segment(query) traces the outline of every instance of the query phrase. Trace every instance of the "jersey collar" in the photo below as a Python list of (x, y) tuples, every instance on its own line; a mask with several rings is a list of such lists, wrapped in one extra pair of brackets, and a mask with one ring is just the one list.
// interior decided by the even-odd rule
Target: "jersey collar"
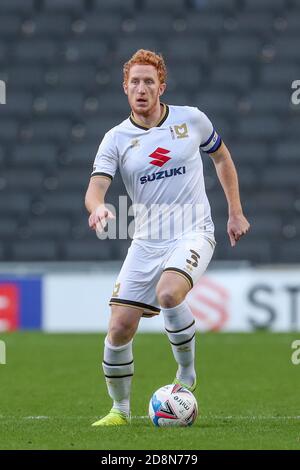
[(163, 107), (163, 112), (161, 117), (157, 124), (151, 127), (146, 127), (148, 126), (143, 125), (138, 121), (135, 119), (132, 112), (131, 113), (129, 118), (132, 124), (137, 127), (144, 130), (148, 130), (152, 128), (153, 127), (159, 127), (164, 123), (167, 118), (169, 114), (169, 108), (167, 104), (161, 103)]

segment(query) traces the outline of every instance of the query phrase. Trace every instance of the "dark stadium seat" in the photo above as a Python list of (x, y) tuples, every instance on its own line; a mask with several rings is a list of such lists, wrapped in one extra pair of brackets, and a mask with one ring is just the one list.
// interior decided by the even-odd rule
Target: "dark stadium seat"
[(264, 173), (262, 179), (262, 183), (265, 188), (271, 187), (279, 189), (280, 188), (285, 189), (295, 189), (300, 187), (299, 182), (299, 165), (286, 165), (282, 162), (283, 164), (273, 167), (269, 168), (265, 168)]
[(250, 61), (256, 61), (259, 56), (261, 46), (261, 42), (258, 37), (248, 36), (240, 36), (237, 42), (236, 37), (224, 37), (222, 41), (219, 43), (219, 47), (218, 56), (220, 60), (226, 63), (230, 62), (245, 63), (249, 64)]
[(219, 11), (228, 12), (234, 11), (236, 6), (237, 6), (236, 1), (237, 0), (226, 0), (226, 3), (222, 0), (191, 0), (191, 5), (196, 9), (200, 11), (210, 11), (212, 15), (216, 12), (221, 12)]
[(173, 19), (169, 12), (164, 12), (162, 11), (158, 16), (156, 12), (148, 11), (140, 14), (136, 16), (135, 21), (136, 26), (135, 31), (140, 34), (142, 33), (147, 34), (160, 34), (164, 36), (166, 32), (171, 30), (172, 28)]
[(21, 90), (30, 90), (43, 88), (43, 72), (42, 67), (35, 64), (27, 65), (10, 64), (7, 66), (8, 82), (8, 86), (11, 86), (14, 91)]
[(1, 213), (0, 228), (0, 236), (1, 240), (4, 239), (13, 239), (16, 233), (16, 228), (17, 230), (18, 223), (15, 217), (13, 217), (10, 215), (2, 216), (2, 214)]
[(66, 240), (62, 247), (63, 259), (66, 260), (86, 261), (107, 260), (112, 260), (112, 255), (108, 243), (102, 241), (97, 239), (96, 234), (94, 240), (89, 240), (88, 244), (85, 240), (78, 241), (70, 240)]
[(117, 11), (115, 11), (110, 13), (108, 12), (99, 11), (84, 17), (84, 23), (85, 29), (84, 34), (90, 36), (95, 36), (104, 35), (104, 37), (108, 37), (110, 39), (112, 35), (120, 33), (121, 29), (121, 23), (122, 19), (120, 14), (119, 16)]
[(0, 43), (0, 60), (1, 62), (5, 60), (6, 59), (7, 51), (7, 47), (3, 44)]
[(2, 13), (29, 13), (33, 10), (34, 4), (34, 0), (1, 0), (0, 5), (0, 13), (2, 17)]
[(0, 146), (0, 167), (4, 164), (5, 160), (5, 148), (2, 146)]
[(259, 169), (265, 165), (269, 156), (271, 161), (273, 155), (269, 147), (266, 143), (257, 141), (253, 142), (250, 138), (250, 140), (234, 140), (230, 145), (230, 151), (233, 158), (238, 168), (240, 164), (247, 164), (252, 165), (253, 168)]
[(272, 262), (272, 252), (271, 243), (267, 240), (262, 240), (258, 243), (256, 239), (252, 239), (250, 233), (247, 237), (243, 238), (233, 249), (228, 242), (225, 253), (226, 259), (233, 261), (237, 260), (241, 260), (250, 261), (253, 263), (257, 263), (259, 264)]
[(126, 0), (125, 2), (122, 0), (93, 0), (93, 4), (95, 11), (99, 11), (103, 12), (110, 11), (120, 11), (124, 13), (130, 13), (134, 11), (135, 4), (135, 0)]
[(84, 90), (88, 90), (96, 86), (96, 67), (92, 64), (87, 64), (83, 67), (78, 64), (66, 64), (50, 68), (44, 76), (44, 80), (47, 81), (47, 77), (53, 77), (54, 83), (58, 85), (62, 93), (65, 91), (70, 91), (70, 88), (77, 90), (80, 89), (80, 93)]
[(72, 22), (70, 16), (66, 15), (56, 14), (49, 14), (49, 12), (44, 12), (43, 14), (37, 15), (31, 20), (32, 36), (39, 37), (38, 38), (51, 36), (55, 39), (57, 36), (62, 38), (70, 34)]
[(19, 168), (29, 167), (34, 168), (42, 167), (45, 168), (52, 167), (56, 166), (57, 150), (55, 144), (38, 144), (28, 144), (16, 145), (12, 152), (12, 164)]
[(251, 216), (250, 220), (251, 228), (251, 232), (248, 233), (251, 238), (256, 238), (260, 243), (260, 239), (264, 239), (266, 240), (271, 239), (277, 236), (277, 237), (281, 235), (282, 221), (280, 215), (276, 214), (272, 214), (264, 215), (259, 214)]
[(92, 169), (92, 165), (98, 149), (100, 143), (100, 139), (96, 139), (94, 143), (90, 140), (86, 143), (78, 144), (74, 144), (67, 148), (65, 152), (59, 159), (67, 165), (73, 167), (84, 167), (90, 170)]
[(34, 65), (37, 63), (50, 63), (58, 57), (59, 53), (59, 47), (57, 42), (46, 39), (44, 39), (37, 41), (33, 39), (22, 40), (22, 41), (16, 44), (12, 51), (13, 56), (14, 56), (17, 63), (29, 63)]
[(126, 116), (128, 113), (128, 100), (123, 91), (121, 90), (118, 92), (108, 91), (108, 92), (97, 95), (99, 105), (99, 109), (98, 111), (100, 116), (105, 113), (112, 115)]
[(32, 240), (33, 239), (67, 239), (70, 235), (70, 231), (71, 223), (66, 217), (48, 216), (44, 216), (40, 217), (30, 218), (26, 221), (26, 228), (28, 233), (28, 237)]
[(255, 10), (258, 14), (263, 10), (267, 11), (270, 10), (277, 12), (279, 11), (280, 12), (284, 10), (286, 5), (286, 0), (245, 0), (245, 9), (248, 10)]
[(277, 250), (276, 250), (278, 254), (276, 258), (275, 262), (288, 263), (299, 263), (300, 255), (299, 245), (299, 241), (298, 240), (294, 240), (292, 241), (291, 240), (284, 242), (280, 242), (280, 244), (278, 244)]
[(60, 12), (64, 12), (68, 11), (71, 13), (79, 13), (83, 11), (85, 6), (85, 4), (84, 0), (42, 0), (43, 2), (43, 7), (45, 11), (55, 12), (59, 11)]
[(25, 130), (28, 129), (29, 135), (32, 135), (33, 139), (37, 142), (41, 142), (41, 141), (46, 143), (51, 142), (61, 142), (65, 140), (70, 137), (72, 125), (68, 119), (64, 119), (55, 117), (51, 118), (47, 116), (48, 117), (41, 117), (32, 121), (24, 126)]
[(14, 142), (17, 140), (18, 132), (19, 128), (18, 123), (15, 119), (10, 118), (8, 118), (4, 120), (1, 120), (0, 131), (0, 142), (3, 143), (3, 142), (8, 141)]
[(251, 83), (252, 77), (252, 73), (251, 69), (249, 65), (236, 65), (219, 64), (217, 63), (212, 70), (211, 79), (211, 83), (218, 87), (226, 87), (230, 88), (234, 90), (248, 90)]
[(242, 11), (237, 14), (235, 18), (235, 22), (233, 28), (232, 26), (231, 32), (237, 35), (242, 34), (260, 34), (264, 35), (266, 30), (271, 30), (273, 26), (274, 21), (272, 12), (268, 10), (260, 11), (258, 15), (257, 12), (249, 11)]
[(3, 176), (5, 180), (5, 188), (9, 190), (25, 190), (29, 192), (38, 192), (42, 190), (43, 173), (37, 169), (17, 169), (13, 168), (15, 169), (6, 170)]
[(113, 117), (109, 116), (104, 120), (100, 119), (99, 117), (95, 118), (90, 118), (85, 122), (87, 122), (86, 127), (86, 135), (88, 139), (92, 138), (93, 140), (98, 139), (100, 145), (100, 141), (104, 137), (105, 133), (128, 117), (129, 116), (129, 112), (123, 116), (119, 115), (118, 117)]
[(176, 92), (184, 92), (184, 90), (194, 92), (198, 90), (200, 86), (201, 82), (202, 75), (199, 67), (195, 64), (188, 64), (184, 66), (184, 68), (180, 65), (172, 64), (168, 69), (168, 89), (176, 90)]
[(249, 96), (250, 101), (252, 109), (260, 113), (270, 113), (274, 112), (277, 116), (279, 113), (288, 113), (290, 104), (290, 95), (289, 90), (282, 90), (281, 88), (277, 88), (269, 90), (263, 89), (262, 88), (257, 90), (253, 90)]
[(196, 11), (189, 11), (186, 16), (186, 28), (185, 32), (189, 34), (195, 34), (216, 35), (220, 33), (223, 29), (224, 24), (224, 20), (223, 15), (217, 12), (212, 15), (206, 12), (204, 13), (200, 13)]
[(32, 112), (32, 104), (33, 98), (30, 92), (15, 91), (10, 94), (5, 107), (3, 109), (4, 115), (8, 116), (12, 116), (23, 117), (30, 116)]
[(7, 260), (9, 256), (4, 243), (1, 242), (0, 245), (0, 259), (3, 260)]
[(279, 191), (273, 188), (273, 190), (269, 190), (264, 188), (257, 193), (251, 193), (244, 197), (244, 204), (245, 212), (250, 215), (254, 216), (258, 214), (267, 214), (271, 212), (274, 214), (293, 212), (294, 208), (294, 195), (290, 192), (284, 191)]
[(195, 106), (195, 104), (193, 100), (192, 100), (187, 92), (181, 88), (179, 91), (170, 91), (166, 90), (166, 92), (163, 96), (163, 97), (162, 101), (167, 103), (170, 105), (180, 105), (183, 101), (181, 100), (185, 100), (186, 105), (191, 106)]
[(144, 0), (144, 8), (148, 10), (164, 11), (165, 9), (169, 14), (170, 12), (173, 14), (182, 11), (184, 11), (185, 4), (185, 0), (164, 0), (163, 2), (160, 0)]
[(71, 92), (72, 91), (50, 91), (43, 94), (40, 98), (44, 101), (43, 105), (43, 109), (44, 113), (48, 116), (56, 115), (62, 117), (68, 116), (72, 118), (79, 117), (81, 116), (83, 105), (83, 97), (79, 90)]
[(262, 66), (260, 72), (261, 81), (264, 86), (280, 86), (281, 89), (288, 90), (291, 88), (291, 84), (295, 78), (300, 76), (300, 67), (297, 63), (293, 62), (284, 63), (282, 62), (278, 62), (276, 63), (272, 63)]
[(295, 164), (299, 163), (299, 141), (295, 140), (288, 139), (284, 139), (276, 143), (274, 147), (274, 156), (277, 163), (282, 164), (286, 163), (287, 165), (291, 164)]
[(21, 191), (12, 190), (14, 191), (0, 191), (0, 211), (1, 217), (5, 215), (7, 216), (16, 215), (16, 216), (21, 215), (26, 215), (29, 211), (31, 202), (31, 198), (29, 194)]
[(9, 15), (1, 14), (0, 19), (0, 32), (2, 39), (3, 37), (12, 38), (18, 34), (21, 28), (22, 21), (21, 18), (11, 14)]
[(80, 193), (79, 191), (74, 192), (68, 191), (56, 191), (52, 192), (44, 192), (41, 196), (37, 198), (36, 202), (40, 203), (43, 208), (44, 213), (48, 214), (57, 215), (69, 215), (69, 216), (85, 211), (84, 204), (84, 196), (85, 192)]
[(92, 39), (80, 38), (68, 40), (64, 43), (63, 50), (64, 55), (67, 62), (74, 63), (78, 62), (83, 63), (90, 62), (94, 65), (99, 63), (103, 63), (107, 57), (108, 53), (108, 48), (106, 44), (99, 38), (96, 37)]
[(268, 140), (275, 138), (279, 135), (282, 128), (282, 123), (280, 119), (277, 115), (269, 114), (270, 115), (252, 116), (246, 116), (241, 119), (238, 124), (238, 132), (240, 136), (247, 138), (251, 138), (255, 139), (259, 138), (270, 139)]
[(299, 60), (299, 53), (300, 41), (298, 33), (288, 36), (279, 37), (274, 41), (274, 45), (277, 59), (283, 61), (291, 62)]
[(130, 37), (124, 36), (120, 38), (120, 42), (118, 43), (116, 51), (116, 55), (117, 59), (121, 61), (122, 63), (128, 60), (137, 49), (137, 43), (139, 48), (154, 50), (159, 51), (159, 43), (157, 39), (151, 35), (147, 36), (141, 35), (140, 40), (136, 36)]
[(169, 60), (176, 63), (181, 62), (188, 62), (186, 63), (196, 62), (198, 63), (207, 62), (209, 55), (209, 46), (208, 41), (202, 38), (194, 37), (192, 38), (186, 37), (184, 41), (180, 38), (176, 37), (168, 40), (166, 44), (166, 52)]
[(288, 33), (297, 34), (300, 28), (300, 18), (299, 14), (295, 14), (295, 12), (293, 11), (291, 12), (286, 12), (285, 17), (284, 28)]
[(195, 102), (199, 107), (202, 110), (207, 113), (216, 113), (229, 115), (228, 114), (231, 110), (236, 109), (237, 105), (237, 96), (234, 92), (230, 91), (226, 91), (210, 90), (209, 89), (195, 94)]
[(16, 261), (50, 261), (58, 259), (58, 248), (55, 242), (51, 240), (43, 239), (31, 241), (17, 241), (12, 244), (12, 260)]
[(290, 116), (290, 118), (284, 122), (283, 129), (284, 136), (288, 138), (294, 139), (295, 137), (296, 134), (297, 136), (299, 129), (299, 116)]
[(92, 168), (90, 165), (86, 164), (85, 168), (73, 169), (75, 168), (60, 169), (56, 177), (57, 183), (57, 189), (60, 190), (70, 191), (74, 190), (83, 191), (88, 188), (87, 187)]

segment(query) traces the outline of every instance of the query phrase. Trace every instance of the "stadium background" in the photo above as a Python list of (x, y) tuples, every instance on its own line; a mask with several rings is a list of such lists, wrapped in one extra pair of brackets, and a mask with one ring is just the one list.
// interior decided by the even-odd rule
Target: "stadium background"
[[(41, 345), (37, 336), (25, 332), (15, 336), (3, 332), (19, 330), (41, 330), (55, 332), (90, 332), (105, 331), (109, 314), (107, 303), (119, 268), (126, 254), (130, 240), (98, 240), (88, 227), (84, 196), (97, 147), (105, 132), (128, 116), (128, 104), (122, 90), (122, 64), (140, 47), (163, 53), (168, 69), (168, 87), (163, 101), (172, 104), (197, 106), (207, 113), (231, 151), (238, 170), (243, 208), (252, 226), (250, 232), (232, 250), (226, 232), (227, 212), (226, 201), (209, 157), (203, 154), (206, 187), (216, 228), (217, 248), (208, 273), (188, 297), (201, 331), (248, 331), (267, 330), (287, 332), (284, 354), (288, 365), (291, 352), (290, 344), (299, 331), (300, 253), (299, 118), (300, 104), (292, 104), (292, 82), (300, 78), (300, 0), (0, 0), (0, 79), (6, 83), (6, 104), (0, 104), (0, 332), (7, 345), (8, 365), (11, 345), (31, 344), (32, 352)], [(107, 201), (117, 206), (119, 196), (126, 192), (118, 174), (109, 191)], [(162, 329), (161, 319), (143, 320), (140, 331), (157, 331)]]

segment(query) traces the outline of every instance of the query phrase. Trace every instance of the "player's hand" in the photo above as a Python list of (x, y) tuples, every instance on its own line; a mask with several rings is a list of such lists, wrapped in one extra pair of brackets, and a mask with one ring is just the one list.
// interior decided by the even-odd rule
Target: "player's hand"
[(230, 240), (231, 246), (234, 247), (241, 237), (247, 233), (250, 228), (250, 225), (248, 221), (243, 214), (238, 214), (240, 215), (230, 215), (228, 220), (227, 227), (227, 232), (229, 236)]
[(100, 205), (90, 214), (88, 222), (89, 222), (89, 227), (92, 229), (97, 231), (97, 233), (101, 233), (104, 231), (105, 227), (107, 224), (108, 219), (115, 219), (115, 217), (112, 212), (105, 207), (105, 205)]

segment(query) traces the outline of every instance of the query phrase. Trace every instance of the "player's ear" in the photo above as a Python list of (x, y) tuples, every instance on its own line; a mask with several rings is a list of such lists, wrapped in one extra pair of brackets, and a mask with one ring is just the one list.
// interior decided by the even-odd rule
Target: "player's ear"
[(124, 92), (127, 96), (128, 92), (128, 86), (127, 82), (126, 83), (124, 80), (123, 85)]
[(161, 83), (159, 87), (159, 96), (160, 96), (165, 92), (166, 88), (166, 83)]

